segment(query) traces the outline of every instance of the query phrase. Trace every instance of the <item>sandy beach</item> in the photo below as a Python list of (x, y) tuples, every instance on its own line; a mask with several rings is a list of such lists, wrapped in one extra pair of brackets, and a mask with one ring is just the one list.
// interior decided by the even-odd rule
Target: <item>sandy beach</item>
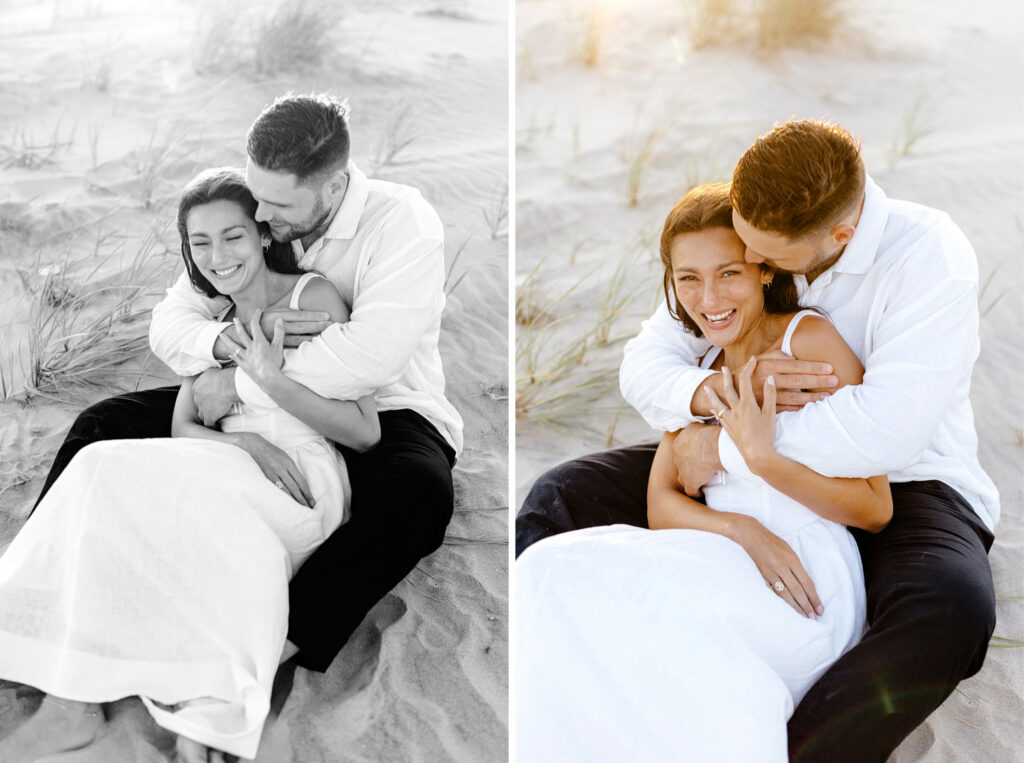
[(689, 188), (701, 181), (728, 179), (734, 163), (755, 137), (788, 118), (831, 118), (860, 138), (868, 172), (889, 196), (944, 209), (965, 232), (979, 257), (982, 350), (974, 370), (971, 398), (980, 442), (979, 458), (1001, 493), (1002, 513), (990, 559), (995, 582), (998, 621), (985, 667), (966, 682), (904, 742), (890, 760), (900, 763), (962, 760), (1013, 761), (1024, 759), (1024, 614), (1024, 487), (1020, 470), (1024, 454), (1024, 309), (1024, 215), (1024, 73), (1019, 52), (1024, 41), (1023, 11), (999, 0), (983, 0), (967, 9), (927, 2), (838, 4), (843, 13), (830, 38), (774, 47), (760, 44), (753, 17), (732, 18), (723, 32), (675, 1), (545, 3), (525, 0), (517, 3), (516, 210), (516, 507), (538, 475), (555, 463), (608, 447), (658, 439), (618, 395), (617, 372), (623, 346), (662, 298), (657, 242), (666, 213)]
[[(141, 4), (119, 0), (13, 1), (0, 8), (0, 375), (0, 548), (5, 548), (26, 518), (54, 454), (78, 410), (113, 393), (175, 382), (146, 346), (149, 310), (182, 267), (173, 216), (178, 191), (199, 169), (244, 163), (245, 130), (264, 106), (286, 91), (326, 90), (350, 99), (353, 160), (369, 175), (418, 187), (444, 221), (448, 275), (441, 341), (449, 397), (465, 421), (465, 449), (455, 470), (456, 508), (445, 543), (378, 604), (325, 675), (285, 668), (275, 689), (275, 703), (257, 761), (504, 761), (507, 757), (507, 530), (508, 14), (506, 4), (492, 0), (383, 0), (355, 5), (269, 2), (205, 4), (183, 0)], [(92, 746), (47, 760), (110, 763), (173, 760), (174, 738), (153, 723), (138, 700), (127, 699), (106, 707), (109, 722)], [(34, 710), (40, 696), (6, 685), (0, 687), (0, 735)]]

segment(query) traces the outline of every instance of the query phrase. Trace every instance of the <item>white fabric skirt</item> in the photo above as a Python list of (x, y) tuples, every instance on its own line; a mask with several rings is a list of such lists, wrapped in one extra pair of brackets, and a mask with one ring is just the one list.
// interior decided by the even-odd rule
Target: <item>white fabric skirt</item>
[(139, 694), (159, 724), (208, 745), (243, 757), (254, 757), (269, 706), (270, 692), (287, 631), (288, 581), (299, 564), (340, 524), (348, 490), (346, 477), (329, 445), (315, 438), (288, 450), (304, 473), (318, 502), (314, 510), (299, 504), (268, 481), (247, 453), (231, 445), (196, 438), (107, 441), (90, 445), (77, 454), (0, 560), (0, 677), (36, 687), (52, 695), (80, 701), (104, 702)]

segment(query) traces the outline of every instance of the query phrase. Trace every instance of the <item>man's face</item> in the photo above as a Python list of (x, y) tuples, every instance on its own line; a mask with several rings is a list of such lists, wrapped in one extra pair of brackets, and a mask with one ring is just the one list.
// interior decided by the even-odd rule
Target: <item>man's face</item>
[(323, 225), (331, 211), (324, 199), (320, 188), (313, 184), (300, 183), (294, 174), (267, 170), (247, 159), (245, 174), (246, 184), (258, 203), (255, 220), (269, 224), (273, 238), (280, 242), (289, 242), (311, 234)]
[(826, 231), (819, 236), (797, 241), (792, 240), (781, 234), (756, 229), (742, 218), (737, 211), (733, 210), (732, 215), (734, 229), (746, 246), (745, 261), (752, 263), (766, 263), (775, 269), (797, 274), (815, 276), (825, 271), (837, 261), (842, 252), (843, 246), (836, 243)]

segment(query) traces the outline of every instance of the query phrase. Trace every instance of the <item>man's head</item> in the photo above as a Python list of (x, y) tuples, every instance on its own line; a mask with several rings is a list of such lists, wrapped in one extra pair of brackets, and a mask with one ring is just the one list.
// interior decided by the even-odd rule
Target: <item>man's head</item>
[(255, 220), (268, 222), (275, 240), (290, 241), (314, 234), (323, 234), (337, 210), (348, 186), (347, 166), (350, 150), (347, 103), (327, 94), (289, 95), (277, 99), (258, 116), (248, 132), (247, 145), (246, 183), (259, 203)]
[(866, 177), (859, 144), (849, 132), (839, 126), (820, 121), (802, 120), (781, 124), (757, 139), (738, 162), (734, 171), (731, 189), (734, 228), (747, 246), (746, 259), (751, 262), (765, 262), (781, 270), (816, 276), (835, 263), (855, 232), (864, 196)]

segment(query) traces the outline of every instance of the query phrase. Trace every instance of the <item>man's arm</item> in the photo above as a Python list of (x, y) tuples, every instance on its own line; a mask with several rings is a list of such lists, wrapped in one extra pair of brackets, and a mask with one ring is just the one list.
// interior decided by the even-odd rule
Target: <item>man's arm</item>
[[(436, 340), (439, 329), (439, 318), (445, 304), (444, 285), (443, 233), (440, 221), (429, 207), (429, 216), (418, 209), (417, 221), (419, 234), (407, 237), (408, 226), (395, 226), (394, 230), (382, 230), (381, 238), (364, 271), (360, 274), (350, 320), (343, 324), (332, 324), (318, 337), (287, 353), (284, 369), (287, 375), (324, 397), (343, 400), (355, 400), (393, 383), (402, 375), (417, 347), (428, 333)], [(270, 400), (248, 375), (240, 371), (235, 374), (236, 389), (241, 400), (254, 405), (268, 405)]]
[(685, 330), (681, 324), (670, 315), (666, 304), (662, 303), (651, 317), (643, 323), (640, 333), (625, 345), (623, 360), (620, 367), (620, 390), (625, 400), (636, 409), (652, 428), (664, 431), (676, 431), (699, 419), (690, 409), (697, 388), (716, 373), (698, 367), (699, 358), (711, 346), (706, 340), (697, 338)]
[[(844, 388), (822, 402), (779, 416), (776, 451), (828, 477), (861, 477), (897, 471), (911, 465), (928, 446), (950, 405), (967, 392), (971, 369), (979, 351), (976, 270), (972, 276), (970, 265), (962, 263), (944, 268), (943, 255), (937, 248), (920, 253), (931, 260), (892, 274), (885, 299), (875, 303), (881, 317), (872, 332), (870, 351), (864, 359), (865, 373), (862, 385)], [(724, 468), (733, 473), (750, 473), (736, 447), (726, 432), (719, 436), (719, 457)], [(973, 253), (964, 239), (963, 243), (973, 261)]]
[(192, 287), (187, 276), (184, 272), (168, 290), (164, 299), (153, 308), (149, 336), (151, 348), (154, 354), (180, 376), (192, 376), (210, 368), (217, 368), (221, 365), (214, 356), (213, 349), (219, 335), (230, 324), (217, 321), (214, 317), (228, 304), (225, 298), (212, 299), (195, 291)]

